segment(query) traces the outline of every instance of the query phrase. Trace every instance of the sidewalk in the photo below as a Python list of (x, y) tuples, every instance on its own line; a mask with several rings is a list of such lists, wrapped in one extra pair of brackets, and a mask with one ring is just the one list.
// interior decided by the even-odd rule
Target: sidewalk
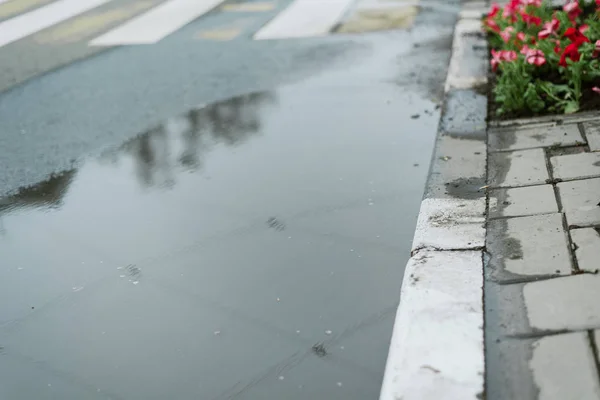
[(595, 114), (556, 121), (527, 121), (515, 126), (496, 126), (488, 130), (488, 168), (489, 200), (487, 236), (487, 250), (489, 261), (485, 268), (486, 382), (488, 398), (505, 399), (596, 399), (600, 398), (597, 341), (600, 335), (600, 294), (600, 148), (600, 115)]
[(435, 155), (413, 245), (413, 256), (407, 267), (382, 391), (381, 399), (421, 399), (553, 400), (600, 399), (600, 273), (600, 112), (508, 121), (489, 120), (485, 125), (487, 101), (480, 88), (487, 78), (487, 48), (484, 37), (479, 32), (479, 17), (486, 4), (468, 2), (457, 25), (446, 91), (446, 98)]

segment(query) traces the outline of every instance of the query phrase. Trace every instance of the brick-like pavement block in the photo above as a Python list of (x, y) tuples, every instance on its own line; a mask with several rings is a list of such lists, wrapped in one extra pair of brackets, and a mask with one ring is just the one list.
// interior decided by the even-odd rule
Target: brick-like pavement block
[(505, 189), (495, 189), (490, 191), (490, 202), (489, 217), (492, 218), (521, 216), (555, 213), (559, 212), (553, 188), (551, 185), (534, 186)]
[(571, 231), (572, 240), (576, 247), (575, 253), (578, 263), (578, 265), (581, 270), (594, 271), (600, 269), (600, 234), (596, 229), (590, 228), (583, 229), (576, 229)]
[(493, 187), (527, 186), (545, 183), (549, 178), (543, 149), (521, 150), (520, 151), (493, 153), (489, 154), (488, 161), (488, 184)]
[(583, 123), (584, 131), (586, 135), (589, 146), (591, 151), (600, 151), (600, 121), (595, 121), (593, 122), (589, 122)]
[(563, 330), (577, 330), (592, 329), (600, 327), (600, 302), (598, 298), (600, 291), (600, 275), (592, 274), (581, 274), (567, 277), (563, 277), (525, 284), (523, 292), (529, 322), (531, 329), (558, 331)]
[(566, 124), (562, 125), (548, 124), (540, 124), (540, 125), (517, 127), (511, 127), (499, 129), (493, 129), (489, 131), (489, 151), (521, 150), (541, 147), (562, 146), (560, 147), (575, 145), (584, 142), (582, 137), (576, 124)]
[(581, 153), (577, 154), (574, 154), (552, 157), (551, 162), (553, 170), (553, 177), (565, 180), (570, 179), (582, 179), (596, 177), (600, 177), (600, 153)]
[(560, 183), (557, 185), (563, 209), (566, 215), (569, 226), (579, 226), (583, 227), (587, 226), (600, 225), (600, 179), (589, 179)]
[(495, 278), (499, 280), (511, 280), (517, 277), (532, 276), (570, 275), (572, 271), (567, 236), (563, 229), (562, 214), (541, 215), (489, 221), (487, 235), (488, 250), (492, 256), (491, 264), (494, 269)]
[(532, 344), (533, 353), (530, 365), (535, 383), (539, 390), (538, 399), (549, 400), (564, 400), (568, 399), (589, 400), (600, 400), (600, 385), (598, 379), (598, 374), (593, 353), (587, 332), (575, 332), (541, 338)]

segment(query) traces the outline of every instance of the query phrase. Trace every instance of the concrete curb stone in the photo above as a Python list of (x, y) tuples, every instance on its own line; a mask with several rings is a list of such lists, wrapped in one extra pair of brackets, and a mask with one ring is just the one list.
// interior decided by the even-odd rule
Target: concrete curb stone
[(454, 34), (453, 51), (445, 87), (446, 94), (430, 172), (413, 242), (412, 256), (407, 265), (380, 396), (380, 400), (481, 399), (484, 394), (483, 289), (483, 251), (485, 243), (486, 122), (487, 98), (481, 91), (481, 86), (487, 84), (487, 43), (480, 29), (480, 16), (486, 11), (484, 2), (469, 2), (464, 4)]

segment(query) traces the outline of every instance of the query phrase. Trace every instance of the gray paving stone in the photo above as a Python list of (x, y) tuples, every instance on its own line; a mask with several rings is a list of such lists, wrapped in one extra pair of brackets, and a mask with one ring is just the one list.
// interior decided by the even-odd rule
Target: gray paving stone
[(566, 215), (569, 226), (576, 226), (583, 227), (596, 225), (600, 225), (600, 179), (589, 179), (569, 182), (564, 182), (557, 185), (563, 209)]
[(575, 145), (584, 141), (576, 124), (563, 124), (559, 125), (553, 124), (539, 124), (541, 125), (514, 127), (499, 129), (490, 129), (488, 138), (490, 151), (496, 151), (517, 150), (560, 145), (561, 147)]
[(529, 322), (531, 329), (548, 330), (556, 331), (561, 330), (575, 330), (594, 329), (600, 327), (600, 275), (590, 274), (583, 274), (529, 283), (524, 286), (523, 293)]
[(568, 399), (589, 400), (600, 400), (600, 386), (594, 358), (587, 332), (576, 332), (544, 337), (532, 343), (533, 353), (530, 365), (535, 382), (539, 390), (538, 400), (564, 400)]
[(578, 154), (574, 154), (552, 157), (551, 162), (553, 170), (553, 174), (554, 178), (565, 179), (582, 179), (600, 176), (600, 153), (580, 153)]
[(523, 216), (554, 213), (559, 212), (553, 188), (551, 185), (539, 185), (526, 187), (503, 189), (495, 189), (490, 191), (490, 200), (489, 217), (491, 218)]
[(561, 213), (541, 215), (489, 221), (487, 236), (488, 250), (492, 257), (490, 263), (495, 272), (493, 277), (499, 281), (510, 280), (525, 276), (533, 276), (570, 275), (572, 271), (567, 236), (563, 228)]
[(457, 198), (468, 199), (485, 198), (485, 190), (481, 188), (485, 185), (486, 155), (486, 147), (484, 139), (480, 140), (471, 140), (458, 138), (446, 135), (441, 135), (436, 142), (435, 159), (432, 165), (425, 195), (426, 198)]
[(583, 123), (584, 132), (585, 132), (589, 146), (591, 151), (600, 151), (600, 121), (593, 121), (589, 122)]
[(546, 165), (544, 151), (541, 149), (533, 149), (511, 152), (491, 153), (488, 157), (488, 184), (492, 187), (510, 187), (527, 186), (545, 183), (549, 177)]
[(579, 267), (581, 270), (594, 271), (600, 268), (600, 234), (596, 229), (590, 228), (586, 228), (584, 229), (576, 229), (571, 231), (572, 242), (577, 245), (575, 252)]

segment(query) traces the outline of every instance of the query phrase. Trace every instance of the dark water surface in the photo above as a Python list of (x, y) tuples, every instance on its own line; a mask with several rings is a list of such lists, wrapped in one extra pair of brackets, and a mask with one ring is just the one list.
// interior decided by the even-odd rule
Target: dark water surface
[[(443, 33), (428, 31), (383, 36), (368, 57), (303, 82), (271, 91), (257, 92), (195, 108), (61, 174), (0, 201), (0, 399), (375, 399), (380, 387), (404, 266), (407, 260), (439, 115), (430, 87), (437, 88), (443, 79), (447, 52), (435, 43)], [(422, 86), (408, 72), (428, 70), (435, 72)], [(417, 55), (410, 49), (414, 40), (423, 42)], [(431, 52), (439, 53), (433, 66)]]

